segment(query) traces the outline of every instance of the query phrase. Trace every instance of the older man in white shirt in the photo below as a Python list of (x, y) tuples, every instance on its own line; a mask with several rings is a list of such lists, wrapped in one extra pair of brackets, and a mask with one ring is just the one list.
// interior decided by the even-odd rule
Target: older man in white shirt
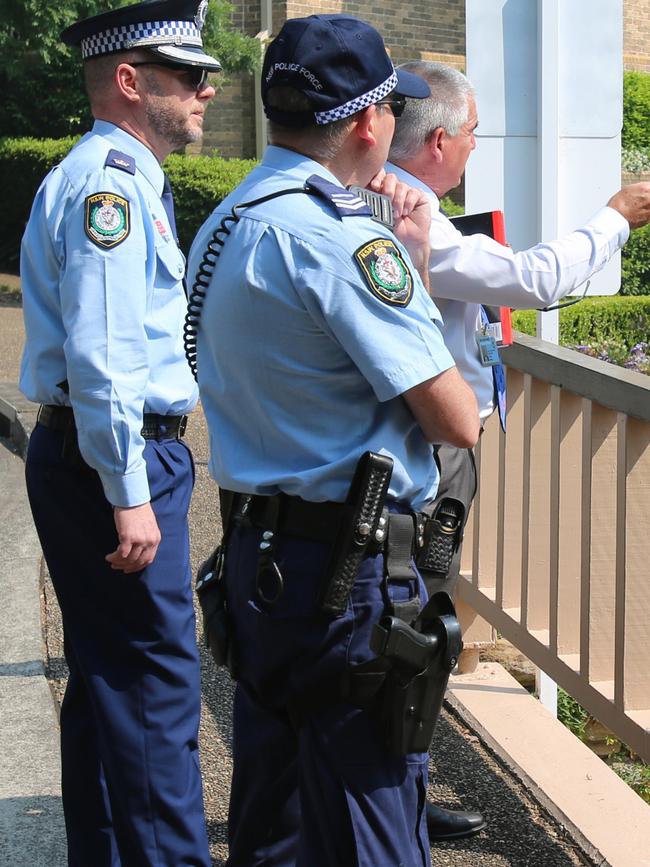
[[(545, 308), (571, 292), (604, 266), (627, 241), (631, 229), (645, 225), (650, 219), (650, 183), (633, 184), (615, 194), (584, 226), (558, 240), (540, 243), (520, 253), (483, 234), (462, 235), (440, 209), (440, 199), (459, 184), (469, 156), (476, 145), (474, 133), (479, 123), (474, 91), (468, 79), (457, 70), (436, 62), (414, 61), (400, 67), (423, 77), (430, 86), (431, 97), (421, 100), (409, 100), (397, 123), (386, 169), (410, 186), (425, 190), (431, 202), (430, 255), (429, 263), (430, 291), (444, 318), (443, 336), (461, 374), (474, 391), (483, 423), (498, 406), (498, 373), (479, 349), (478, 338), (484, 335), (488, 317), (483, 305), (523, 308)], [(452, 595), (459, 576), (461, 532), (475, 492), (476, 476), (472, 451), (460, 449), (445, 444), (437, 447), (441, 468), (440, 485), (434, 511), (443, 501), (455, 503), (456, 510), (441, 519), (457, 523), (457, 548), (448, 569), (442, 572), (418, 562), (430, 593), (443, 589)], [(431, 840), (455, 838), (475, 833), (485, 826), (480, 814), (446, 811), (428, 803), (428, 821)], [(506, 403), (501, 402), (502, 424)]]

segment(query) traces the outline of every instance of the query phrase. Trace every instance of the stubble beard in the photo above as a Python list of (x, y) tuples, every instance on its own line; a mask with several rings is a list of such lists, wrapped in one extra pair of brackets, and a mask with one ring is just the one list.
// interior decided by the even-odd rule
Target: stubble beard
[(192, 115), (184, 117), (167, 105), (148, 102), (146, 109), (146, 116), (151, 129), (171, 147), (176, 150), (186, 145), (200, 140), (202, 136), (202, 130), (200, 126), (192, 127)]

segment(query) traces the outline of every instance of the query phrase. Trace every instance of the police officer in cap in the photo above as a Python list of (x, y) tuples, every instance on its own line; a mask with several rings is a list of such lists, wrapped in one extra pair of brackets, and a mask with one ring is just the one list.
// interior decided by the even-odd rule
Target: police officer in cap
[(207, 1), (159, 0), (122, 8), (75, 23), (61, 35), (67, 44), (81, 47), (94, 126), (42, 183), (35, 199), (22, 244), (21, 265), (26, 337), (20, 384), (23, 394), (42, 405), (30, 442), (26, 470), (32, 512), (62, 612), (69, 677), (61, 712), (62, 778), (69, 864), (81, 867), (210, 865), (197, 748), (200, 689), (189, 566), (187, 513), (193, 482), (192, 456), (180, 437), (198, 396), (182, 350), (184, 257), (178, 248), (171, 195), (161, 164), (170, 152), (200, 138), (206, 105), (215, 93), (206, 77), (221, 65), (202, 51), (201, 32)]
[[(287, 21), (266, 52), (261, 87), (271, 140), (261, 164), (213, 213), (196, 236), (187, 275), (198, 278), (192, 298), (198, 324), (198, 379), (210, 435), (210, 470), (220, 487), (226, 540), (223, 579), (232, 642), (231, 661), (237, 684), (234, 712), (233, 773), (229, 819), (230, 866), (303, 865), (310, 867), (346, 867), (396, 864), (429, 865), (429, 849), (424, 810), (427, 775), (427, 751), (398, 754), (387, 746), (378, 717), (338, 691), (350, 666), (375, 662), (370, 637), (387, 605), (419, 606), (427, 596), (410, 556), (416, 539), (414, 514), (435, 495), (438, 473), (430, 443), (441, 439), (468, 448), (479, 436), (475, 398), (457, 372), (440, 336), (438, 312), (425, 288), (430, 213), (423, 195), (387, 177), (382, 188), (392, 197), (395, 229), (373, 219), (368, 207), (348, 185), (366, 186), (383, 165), (398, 116), (408, 98), (423, 98), (430, 92), (419, 78), (395, 71), (376, 29), (347, 15), (318, 15)], [(389, 517), (382, 516), (367, 548), (370, 524), (358, 523), (360, 555), (349, 584), (328, 564), (355, 548), (345, 540), (353, 523), (346, 506), (364, 499), (365, 480), (358, 500), (350, 498), (355, 468), (364, 467), (367, 455), (393, 465), (386, 501)], [(385, 577), (395, 516), (406, 530), (397, 583)], [(340, 610), (326, 601), (333, 589), (346, 589)]]

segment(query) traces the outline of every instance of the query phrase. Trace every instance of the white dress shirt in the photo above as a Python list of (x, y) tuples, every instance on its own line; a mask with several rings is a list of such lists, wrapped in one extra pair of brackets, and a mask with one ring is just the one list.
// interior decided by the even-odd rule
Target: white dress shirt
[(438, 197), (426, 184), (400, 167), (387, 163), (386, 170), (394, 173), (406, 183), (425, 192), (431, 202), (432, 218), (430, 233), (431, 252), (429, 266), (431, 293), (444, 319), (443, 336), (459, 370), (476, 394), (481, 418), (486, 419), (495, 408), (491, 368), (481, 364), (475, 335), (480, 326), (480, 304), (515, 308), (541, 308), (551, 305), (583, 283), (606, 264), (629, 238), (629, 225), (619, 212), (609, 207), (602, 208), (581, 228), (555, 241), (542, 242), (525, 251), (516, 252), (483, 234), (463, 236), (440, 210)]

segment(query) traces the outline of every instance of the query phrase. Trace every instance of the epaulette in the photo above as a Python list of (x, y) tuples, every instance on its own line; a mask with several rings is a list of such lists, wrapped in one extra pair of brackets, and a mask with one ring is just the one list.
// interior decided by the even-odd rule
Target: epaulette
[(359, 195), (314, 174), (307, 179), (306, 188), (315, 192), (320, 196), (326, 199), (333, 205), (340, 217), (349, 216), (357, 216), (372, 217), (372, 211)]
[(108, 153), (104, 166), (116, 168), (126, 172), (134, 176), (136, 172), (136, 162), (134, 158), (126, 154), (115, 149), (111, 149)]

